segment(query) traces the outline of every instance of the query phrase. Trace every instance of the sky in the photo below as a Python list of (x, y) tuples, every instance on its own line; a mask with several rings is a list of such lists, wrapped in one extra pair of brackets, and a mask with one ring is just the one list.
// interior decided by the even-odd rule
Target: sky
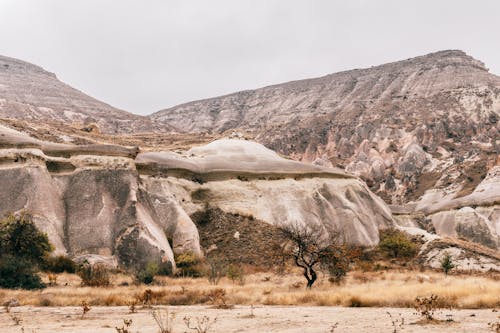
[(59, 79), (84, 92), (111, 105), (134, 113), (146, 115), (162, 109), (186, 102), (298, 79), (316, 77), (344, 70), (367, 67), (447, 49), (460, 49), (485, 63), (492, 73), (500, 74), (500, 0), (344, 0), (61, 0), (0, 0), (0, 54), (35, 63), (56, 74)]

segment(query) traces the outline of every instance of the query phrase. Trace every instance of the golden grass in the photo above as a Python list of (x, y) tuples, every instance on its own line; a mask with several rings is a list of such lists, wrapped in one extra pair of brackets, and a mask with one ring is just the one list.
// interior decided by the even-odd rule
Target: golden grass
[[(223, 288), (226, 292), (226, 300), (228, 304), (300, 305), (333, 306), (402, 307), (412, 307), (416, 296), (438, 295), (441, 305), (457, 308), (491, 308), (500, 307), (500, 282), (497, 276), (477, 275), (453, 275), (446, 277), (441, 273), (433, 272), (399, 271), (363, 272), (351, 272), (343, 285), (330, 284), (324, 276), (313, 286), (312, 290), (305, 290), (303, 279), (298, 272), (280, 276), (271, 274), (259, 273), (246, 276), (244, 285), (233, 284), (229, 279), (223, 279), (217, 286), (209, 285), (206, 279), (178, 278), (159, 277), (157, 286), (131, 285), (132, 279), (124, 275), (113, 275), (114, 286), (105, 288), (79, 287), (80, 281), (76, 275), (64, 274), (58, 275), (58, 286), (50, 287), (40, 291), (8, 290), (0, 289), (0, 300), (15, 298), (23, 305), (46, 306), (79, 306), (84, 300), (91, 305), (113, 306), (118, 305), (126, 305), (143, 294), (146, 289), (151, 289), (153, 295), (152, 304), (177, 305), (208, 304), (212, 301), (210, 296), (215, 289)], [(129, 284), (120, 286), (125, 282)]]

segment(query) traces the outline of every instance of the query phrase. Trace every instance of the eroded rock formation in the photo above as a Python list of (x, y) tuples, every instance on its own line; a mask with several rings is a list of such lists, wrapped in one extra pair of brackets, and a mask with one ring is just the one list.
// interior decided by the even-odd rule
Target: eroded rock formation
[(137, 153), (137, 149), (110, 145), (80, 146), (46, 143), (0, 125), (0, 181), (4, 187), (0, 194), (0, 213), (27, 210), (32, 214), (38, 226), (47, 233), (59, 253), (66, 253), (74, 257), (111, 262), (127, 267), (135, 267), (151, 260), (169, 262), (175, 267), (174, 254), (189, 252), (202, 256), (198, 231), (190, 216), (216, 207), (226, 214), (250, 215), (263, 223), (278, 225), (291, 223), (318, 224), (328, 230), (341, 229), (351, 243), (372, 246), (378, 244), (378, 230), (394, 224), (389, 208), (358, 179), (338, 169), (316, 166), (285, 159), (257, 143), (241, 140), (219, 140), (205, 146), (192, 149), (183, 154), (164, 152)]

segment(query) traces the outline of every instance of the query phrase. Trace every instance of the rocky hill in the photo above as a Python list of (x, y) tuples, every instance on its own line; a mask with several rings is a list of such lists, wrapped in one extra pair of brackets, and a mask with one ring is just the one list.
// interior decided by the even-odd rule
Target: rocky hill
[(48, 72), (40, 67), (23, 61), (7, 57), (0, 56), (0, 118), (10, 118), (28, 120), (59, 122), (67, 125), (72, 124), (90, 130), (96, 125), (96, 129), (106, 133), (120, 133), (156, 131), (161, 131), (165, 128), (153, 124), (148, 118), (132, 114), (115, 108), (91, 97), (77, 90), (58, 80), (55, 74)]
[[(417, 198), (434, 185), (419, 181), (420, 175), (432, 172), (424, 169), (433, 159), (440, 162), (448, 158), (462, 160), (464, 174), (458, 182), (470, 177), (476, 183), (496, 161), (499, 148), (500, 88), (500, 77), (490, 74), (485, 65), (460, 51), (443, 51), (423, 56), (370, 68), (337, 73), (314, 79), (296, 81), (185, 104), (155, 113), (150, 117), (156, 121), (162, 121), (188, 132), (222, 132), (233, 129), (243, 130), (270, 148), (283, 154), (311, 162), (319, 157), (323, 157), (360, 175), (389, 202), (398, 203)], [(481, 157), (482, 163), (468, 163), (463, 160), (473, 157)], [(432, 181), (437, 181), (434, 173)]]
[(498, 172), (500, 165), (500, 77), (490, 73), (483, 63), (458, 50), (449, 50), (369, 68), (346, 71), (314, 79), (296, 81), (189, 103), (157, 112), (150, 117), (155, 121), (165, 122), (185, 131), (223, 133), (237, 131), (284, 155), (299, 160), (340, 167), (364, 179), (371, 190), (383, 198), (402, 219), (411, 219), (413, 224), (426, 224), (430, 228), (437, 228), (453, 237), (482, 238), (471, 234), (472, 230), (494, 231), (494, 239), (482, 239), (483, 243), (496, 248), (500, 242), (499, 234), (500, 228), (500, 178)]

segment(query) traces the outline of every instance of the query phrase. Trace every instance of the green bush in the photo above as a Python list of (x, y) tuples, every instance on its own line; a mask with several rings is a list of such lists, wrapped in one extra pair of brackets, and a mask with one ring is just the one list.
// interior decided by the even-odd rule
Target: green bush
[(47, 235), (39, 231), (33, 222), (30, 214), (22, 214), (17, 216), (10, 215), (0, 222), (0, 287), (9, 288), (37, 289), (45, 287), (37, 273), (40, 267), (53, 248), (48, 239)]
[(27, 289), (41, 289), (46, 287), (37, 274), (35, 269), (31, 262), (23, 258), (20, 258), (9, 255), (3, 255), (0, 259), (0, 287), (14, 289), (18, 288)]
[(415, 256), (418, 250), (418, 246), (413, 242), (408, 234), (402, 231), (395, 229), (380, 230), (380, 241), (378, 246), (380, 250), (388, 255), (393, 258), (402, 258), (400, 257), (409, 258)]
[(70, 273), (75, 273), (77, 269), (77, 266), (72, 259), (66, 256), (60, 255), (61, 256), (50, 257), (46, 257), (42, 265), (42, 270), (46, 272), (59, 273), (65, 272)]
[(85, 261), (79, 268), (77, 272), (78, 276), (81, 278), (82, 282), (81, 282), (83, 286), (100, 287), (105, 287), (110, 285), (110, 274), (108, 269), (102, 264), (91, 264)]
[(136, 271), (135, 275), (135, 279), (136, 283), (151, 284), (154, 280), (155, 275), (157, 275), (159, 271), (159, 265), (155, 262), (150, 262), (146, 264), (146, 266)]

